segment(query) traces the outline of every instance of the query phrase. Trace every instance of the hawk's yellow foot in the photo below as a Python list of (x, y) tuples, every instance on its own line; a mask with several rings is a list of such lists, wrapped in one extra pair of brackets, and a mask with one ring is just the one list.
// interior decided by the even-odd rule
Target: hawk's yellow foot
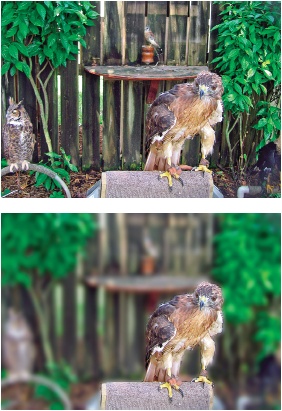
[(207, 376), (207, 371), (204, 369), (203, 368), (198, 378), (195, 378), (191, 381), (194, 382), (202, 382), (204, 387), (204, 385), (205, 383), (212, 384), (210, 385), (214, 386), (213, 382), (208, 379)]
[(202, 158), (200, 162), (198, 167), (195, 168), (195, 171), (202, 171), (203, 173), (205, 172), (212, 173), (212, 171), (208, 169), (209, 163), (209, 161), (204, 158)]
[(211, 173), (213, 172), (211, 170), (206, 167), (208, 166), (200, 165), (194, 170), (197, 171), (201, 171)]
[(178, 382), (174, 379), (176, 378), (172, 378), (167, 381), (167, 382), (160, 384), (158, 389), (160, 390), (164, 388), (166, 388), (168, 391), (169, 400), (172, 401), (172, 389), (176, 390), (177, 391), (184, 397), (184, 393), (183, 392), (177, 383)]
[(178, 168), (171, 166), (167, 171), (160, 174), (159, 174), (158, 178), (160, 179), (164, 177), (165, 177), (168, 179), (169, 189), (171, 192), (172, 188), (172, 178), (174, 178), (179, 181), (182, 185), (182, 186), (184, 185), (183, 181), (180, 176), (180, 174), (182, 171), (180, 167), (176, 167)]
[(208, 379), (207, 377), (203, 376), (200, 375), (199, 377), (192, 380), (192, 382), (200, 382), (207, 383), (213, 385), (213, 382)]

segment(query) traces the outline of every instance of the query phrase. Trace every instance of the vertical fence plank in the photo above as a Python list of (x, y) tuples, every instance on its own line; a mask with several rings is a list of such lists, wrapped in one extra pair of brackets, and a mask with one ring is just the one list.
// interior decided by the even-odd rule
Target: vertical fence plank
[(69, 362), (75, 369), (76, 363), (76, 334), (77, 336), (76, 317), (77, 304), (76, 297), (76, 278), (75, 273), (71, 273), (63, 282), (64, 291), (63, 300), (63, 324), (64, 328), (63, 337), (63, 349), (62, 351), (67, 362)]
[(196, 166), (199, 164), (200, 146), (200, 139), (198, 135), (191, 140), (187, 140), (185, 141), (182, 153), (182, 164), (186, 164), (192, 166)]
[(71, 160), (74, 165), (80, 166), (79, 157), (79, 138), (78, 129), (79, 127), (78, 120), (78, 63), (77, 59), (69, 62), (68, 60), (67, 67), (61, 69), (61, 111), (62, 115), (61, 136), (61, 146), (65, 149), (66, 153), (71, 155)]
[(187, 27), (188, 5), (188, 1), (171, 1), (170, 4), (170, 10), (168, 34), (168, 41), (167, 48), (168, 52), (167, 63), (169, 65), (186, 65), (186, 39)]
[(209, 13), (209, 2), (205, 1), (192, 1), (190, 9), (190, 24), (188, 36), (188, 65), (205, 65), (207, 58), (208, 29)]
[[(96, 170), (100, 170), (100, 77), (91, 75), (83, 70), (82, 73), (82, 131), (83, 135), (82, 142), (82, 169), (86, 170), (91, 167)], [(91, 65), (93, 57), (100, 58), (100, 32), (101, 26), (99, 17), (95, 22), (95, 26), (88, 27), (86, 35), (86, 48), (82, 48), (82, 59), (83, 65)], [(96, 7), (96, 11), (100, 14), (100, 2), (92, 2)]]
[(85, 366), (84, 373), (96, 379), (100, 378), (101, 368), (102, 368), (100, 356), (98, 355), (99, 351), (98, 343), (97, 324), (98, 315), (97, 306), (97, 289), (88, 287), (86, 287), (85, 292), (85, 328), (84, 326), (85, 332), (84, 340), (85, 342), (85, 354), (84, 358)]
[(141, 64), (142, 45), (145, 44), (144, 34), (145, 20), (145, 1), (125, 1), (125, 13), (126, 35), (126, 43), (125, 60), (125, 64)]
[[(208, 61), (210, 70), (214, 70), (214, 66), (211, 62), (218, 54), (214, 51), (217, 47), (216, 42), (217, 42), (218, 30), (212, 30), (210, 33), (209, 55)], [(219, 24), (221, 19), (220, 14), (220, 7), (218, 3), (213, 2), (211, 9), (211, 28), (214, 27)]]
[(103, 135), (103, 169), (105, 170), (118, 169), (120, 165), (120, 108), (121, 86), (121, 81), (104, 80), (104, 86), (103, 113), (104, 120)]
[(104, 54), (103, 64), (108, 65), (115, 65), (122, 64), (122, 42), (123, 22), (122, 3), (124, 2), (118, 1), (105, 1), (104, 8), (105, 8), (104, 29), (104, 45), (103, 56)]
[(123, 117), (121, 121), (123, 121), (123, 144), (122, 157), (123, 169), (133, 169), (132, 164), (140, 165), (140, 153), (142, 133), (142, 98), (143, 84), (142, 82), (124, 81), (123, 91), (124, 95), (124, 104)]
[(147, 5), (147, 24), (151, 29), (155, 36), (156, 41), (160, 46), (164, 53), (165, 47), (165, 38), (166, 28), (167, 6), (167, 1), (149, 1)]

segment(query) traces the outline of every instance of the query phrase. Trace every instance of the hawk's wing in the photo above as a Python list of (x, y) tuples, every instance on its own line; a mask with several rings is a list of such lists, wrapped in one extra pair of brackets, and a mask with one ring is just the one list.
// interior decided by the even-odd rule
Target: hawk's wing
[[(149, 152), (144, 170), (146, 171), (150, 171), (155, 169), (164, 170), (165, 158), (162, 148), (162, 143), (165, 139), (166, 134), (176, 125), (177, 118), (174, 112), (171, 108), (175, 102), (181, 95), (185, 94), (191, 90), (191, 83), (185, 83), (183, 84), (177, 84), (170, 90), (160, 94), (150, 107), (146, 117), (146, 151)], [(176, 150), (180, 152), (183, 144), (181, 143), (180, 147), (176, 146)], [(172, 142), (173, 146), (174, 146), (174, 142)], [(174, 147), (171, 149), (174, 151)]]

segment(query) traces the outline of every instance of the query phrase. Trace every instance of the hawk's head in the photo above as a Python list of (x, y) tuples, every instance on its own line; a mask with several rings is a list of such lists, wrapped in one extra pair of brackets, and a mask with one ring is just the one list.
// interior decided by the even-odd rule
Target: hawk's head
[(223, 299), (221, 289), (217, 285), (206, 282), (201, 282), (196, 289), (193, 294), (193, 303), (198, 306), (199, 306), (200, 310), (204, 309), (205, 308), (210, 308), (216, 310), (221, 310), (222, 305), (223, 303)]
[(199, 95), (201, 100), (203, 97), (208, 97), (217, 99), (221, 99), (222, 94), (223, 92), (223, 88), (222, 84), (221, 77), (214, 73), (213, 73), (206, 71), (202, 71), (204, 72), (200, 72), (194, 81), (192, 85), (194, 93)]

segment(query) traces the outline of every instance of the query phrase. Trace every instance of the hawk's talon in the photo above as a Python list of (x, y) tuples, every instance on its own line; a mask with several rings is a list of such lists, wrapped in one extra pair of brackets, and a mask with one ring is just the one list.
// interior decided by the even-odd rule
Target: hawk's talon
[(164, 388), (166, 388), (168, 391), (169, 401), (172, 402), (172, 389), (176, 390), (177, 391), (181, 393), (182, 398), (184, 398), (184, 394), (182, 390), (177, 384), (173, 384), (170, 382), (169, 382), (170, 380), (164, 383), (161, 383), (158, 388), (158, 392), (159, 391)]
[(182, 398), (184, 398), (184, 394), (181, 388), (178, 388), (178, 390), (182, 396)]
[(212, 173), (212, 170), (208, 169), (207, 166), (203, 165), (200, 164), (199, 166), (195, 168), (195, 171), (203, 171), (203, 176), (205, 172)]
[(206, 377), (202, 375), (201, 375), (198, 377), (193, 379), (192, 382), (202, 382), (203, 384), (203, 388), (204, 386), (204, 384), (207, 383), (213, 386), (214, 385), (212, 381), (211, 381)]
[(182, 186), (183, 187), (184, 187), (184, 183), (181, 177), (178, 177), (178, 179), (180, 182)]

